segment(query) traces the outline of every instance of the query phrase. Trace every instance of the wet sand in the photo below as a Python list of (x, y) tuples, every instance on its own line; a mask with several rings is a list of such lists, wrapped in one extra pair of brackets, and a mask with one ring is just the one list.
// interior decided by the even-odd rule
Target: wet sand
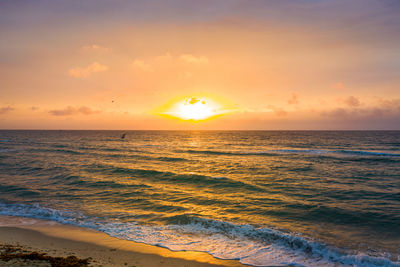
[[(0, 244), (8, 246), (16, 246), (28, 252), (44, 253), (49, 256), (56, 257), (63, 257), (74, 256), (80, 259), (88, 259), (90, 266), (120, 266), (153, 267), (159, 266), (172, 267), (177, 267), (181, 266), (192, 267), (231, 266), (245, 266), (237, 261), (217, 259), (206, 253), (189, 251), (179, 252), (174, 252), (164, 248), (119, 239), (111, 237), (104, 233), (89, 229), (60, 224), (56, 222), (18, 217), (6, 216), (0, 216)], [(0, 260), (0, 266), (23, 266), (24, 262), (22, 259), (14, 259), (7, 262)], [(49, 262), (43, 261), (32, 260), (27, 262), (27, 266), (50, 266)]]

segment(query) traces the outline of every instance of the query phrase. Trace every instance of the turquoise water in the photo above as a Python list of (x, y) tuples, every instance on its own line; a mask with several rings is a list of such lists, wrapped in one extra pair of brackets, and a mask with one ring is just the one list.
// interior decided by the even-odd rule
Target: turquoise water
[(96, 229), (118, 238), (162, 246), (174, 250), (188, 250), (205, 251), (219, 258), (237, 259), (246, 264), (257, 266), (285, 265), (302, 266), (400, 266), (400, 131), (326, 132), (310, 131), (127, 131), (126, 138), (121, 140), (122, 131), (0, 131), (0, 214), (40, 218)]

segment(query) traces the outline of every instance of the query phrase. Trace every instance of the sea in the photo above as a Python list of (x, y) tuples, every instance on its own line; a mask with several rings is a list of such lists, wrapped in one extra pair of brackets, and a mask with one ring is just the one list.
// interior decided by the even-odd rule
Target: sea
[(57, 131), (1, 130), (0, 135), (0, 214), (50, 220), (65, 224), (94, 229), (118, 238), (164, 247), (174, 251), (203, 251), (221, 259), (234, 259), (252, 266), (400, 266), (400, 131)]

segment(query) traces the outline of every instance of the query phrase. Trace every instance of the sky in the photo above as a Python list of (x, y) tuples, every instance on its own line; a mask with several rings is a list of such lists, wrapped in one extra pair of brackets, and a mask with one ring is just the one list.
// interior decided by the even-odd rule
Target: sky
[[(40, 0), (36, 1), (2, 0), (0, 4), (0, 129), (75, 129), (174, 130), (178, 129), (209, 130), (400, 130), (400, 15), (400, 0), (251, 0), (247, 1), (227, 0), (204, 0), (200, 1), (176, 0), (142, 1), (112, 0)], [(197, 122), (181, 120), (161, 116), (157, 112), (170, 101), (206, 97), (220, 103), (226, 113), (213, 119)]]

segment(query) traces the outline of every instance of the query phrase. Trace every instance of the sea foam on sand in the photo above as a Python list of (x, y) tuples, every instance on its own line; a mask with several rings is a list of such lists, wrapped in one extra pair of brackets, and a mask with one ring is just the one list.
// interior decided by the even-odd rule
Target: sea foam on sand
[(174, 266), (201, 267), (224, 266), (244, 266), (237, 261), (217, 259), (206, 253), (186, 251), (178, 252), (174, 252), (164, 248), (114, 238), (104, 233), (89, 229), (60, 224), (56, 222), (36, 219), (10, 216), (0, 216), (0, 243), (10, 245), (18, 245), (30, 251), (35, 251), (53, 256), (60, 256), (64, 257), (72, 255), (82, 258), (89, 258), (92, 266), (147, 266), (151, 267), (162, 266), (170, 267)]

